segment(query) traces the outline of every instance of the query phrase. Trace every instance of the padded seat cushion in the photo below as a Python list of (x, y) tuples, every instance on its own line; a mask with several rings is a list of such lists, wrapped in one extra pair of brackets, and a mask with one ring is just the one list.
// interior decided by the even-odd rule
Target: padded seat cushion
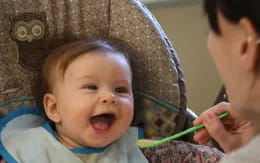
[[(175, 123), (174, 127), (170, 130), (168, 134), (179, 131), (182, 129), (185, 118), (186, 103), (185, 88), (182, 72), (178, 58), (171, 44), (158, 23), (146, 7), (136, 0), (33, 0), (0, 0), (0, 100), (3, 102), (14, 99), (26, 98), (33, 96), (34, 86), (39, 75), (39, 69), (43, 60), (52, 49), (71, 38), (117, 38), (121, 39), (138, 52), (130, 55), (134, 77), (134, 91), (143, 93), (152, 96), (169, 104), (177, 108), (180, 111), (168, 120)], [(55, 40), (63, 40), (60, 42)]]

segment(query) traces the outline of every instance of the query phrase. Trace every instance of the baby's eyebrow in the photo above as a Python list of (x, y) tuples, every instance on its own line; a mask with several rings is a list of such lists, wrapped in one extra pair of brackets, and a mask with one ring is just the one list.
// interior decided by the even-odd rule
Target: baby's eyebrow
[(132, 85), (132, 81), (131, 80), (127, 80), (123, 79), (124, 80), (115, 80), (115, 82), (121, 83), (125, 84)]
[[(113, 79), (112, 78), (113, 82), (120, 84), (122, 84), (126, 85), (126, 84), (131, 86), (132, 84), (132, 80), (130, 79)], [(83, 75), (81, 76), (80, 76), (76, 79), (80, 80), (84, 80), (88, 79), (96, 81), (94, 80), (98, 80), (98, 77), (94, 75)]]
[(82, 75), (84, 76), (79, 76), (78, 78), (79, 80), (88, 79), (95, 79), (97, 78), (93, 75)]

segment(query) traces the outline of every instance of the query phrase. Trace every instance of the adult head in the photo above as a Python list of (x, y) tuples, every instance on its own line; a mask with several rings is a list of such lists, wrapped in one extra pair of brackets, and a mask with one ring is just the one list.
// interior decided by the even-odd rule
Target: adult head
[(204, 9), (208, 17), (211, 32), (209, 33), (208, 45), (210, 53), (213, 57), (220, 75), (224, 82), (233, 110), (236, 115), (244, 119), (259, 119), (258, 116), (260, 113), (260, 99), (260, 95), (258, 90), (260, 89), (260, 71), (259, 59), (260, 55), (259, 48), (260, 40), (259, 42), (260, 26), (260, 0), (204, 0)]

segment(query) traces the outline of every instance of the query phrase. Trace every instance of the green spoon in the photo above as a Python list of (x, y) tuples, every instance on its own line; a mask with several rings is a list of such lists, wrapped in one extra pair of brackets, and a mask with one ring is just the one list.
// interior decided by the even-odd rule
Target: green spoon
[[(136, 144), (141, 148), (148, 148), (157, 146), (162, 144), (168, 141), (176, 139), (182, 136), (187, 134), (198, 130), (204, 127), (205, 126), (204, 124), (200, 124), (200, 125), (195, 126), (191, 128), (187, 129), (183, 131), (168, 137), (164, 138), (160, 140), (156, 140), (142, 139), (136, 141)], [(221, 114), (217, 117), (221, 119), (222, 118), (226, 117), (228, 114), (228, 112), (225, 112)]]

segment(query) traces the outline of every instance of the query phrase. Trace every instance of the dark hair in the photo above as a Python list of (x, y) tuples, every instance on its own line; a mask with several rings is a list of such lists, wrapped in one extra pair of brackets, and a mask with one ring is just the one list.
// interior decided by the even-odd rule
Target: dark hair
[(239, 23), (240, 19), (244, 17), (248, 18), (252, 23), (254, 25), (257, 32), (260, 33), (260, 0), (204, 0), (204, 5), (203, 3), (204, 11), (208, 17), (208, 19), (210, 27), (215, 33), (220, 35), (221, 33), (219, 26), (219, 23), (217, 17), (217, 11), (221, 12), (222, 15), (228, 20), (232, 23), (236, 24)]
[(50, 53), (45, 60), (45, 61), (42, 68), (42, 93), (51, 92), (51, 88), (52, 84), (55, 79), (54, 75), (57, 74), (62, 76), (60, 77), (63, 77), (65, 72), (68, 67), (74, 60), (80, 56), (90, 52), (95, 52), (93, 51), (101, 52), (117, 54), (122, 55), (125, 57), (128, 62), (130, 67), (130, 61), (127, 52), (121, 47), (110, 41), (100, 40), (89, 40), (84, 39), (80, 40), (67, 43), (57, 48)]

